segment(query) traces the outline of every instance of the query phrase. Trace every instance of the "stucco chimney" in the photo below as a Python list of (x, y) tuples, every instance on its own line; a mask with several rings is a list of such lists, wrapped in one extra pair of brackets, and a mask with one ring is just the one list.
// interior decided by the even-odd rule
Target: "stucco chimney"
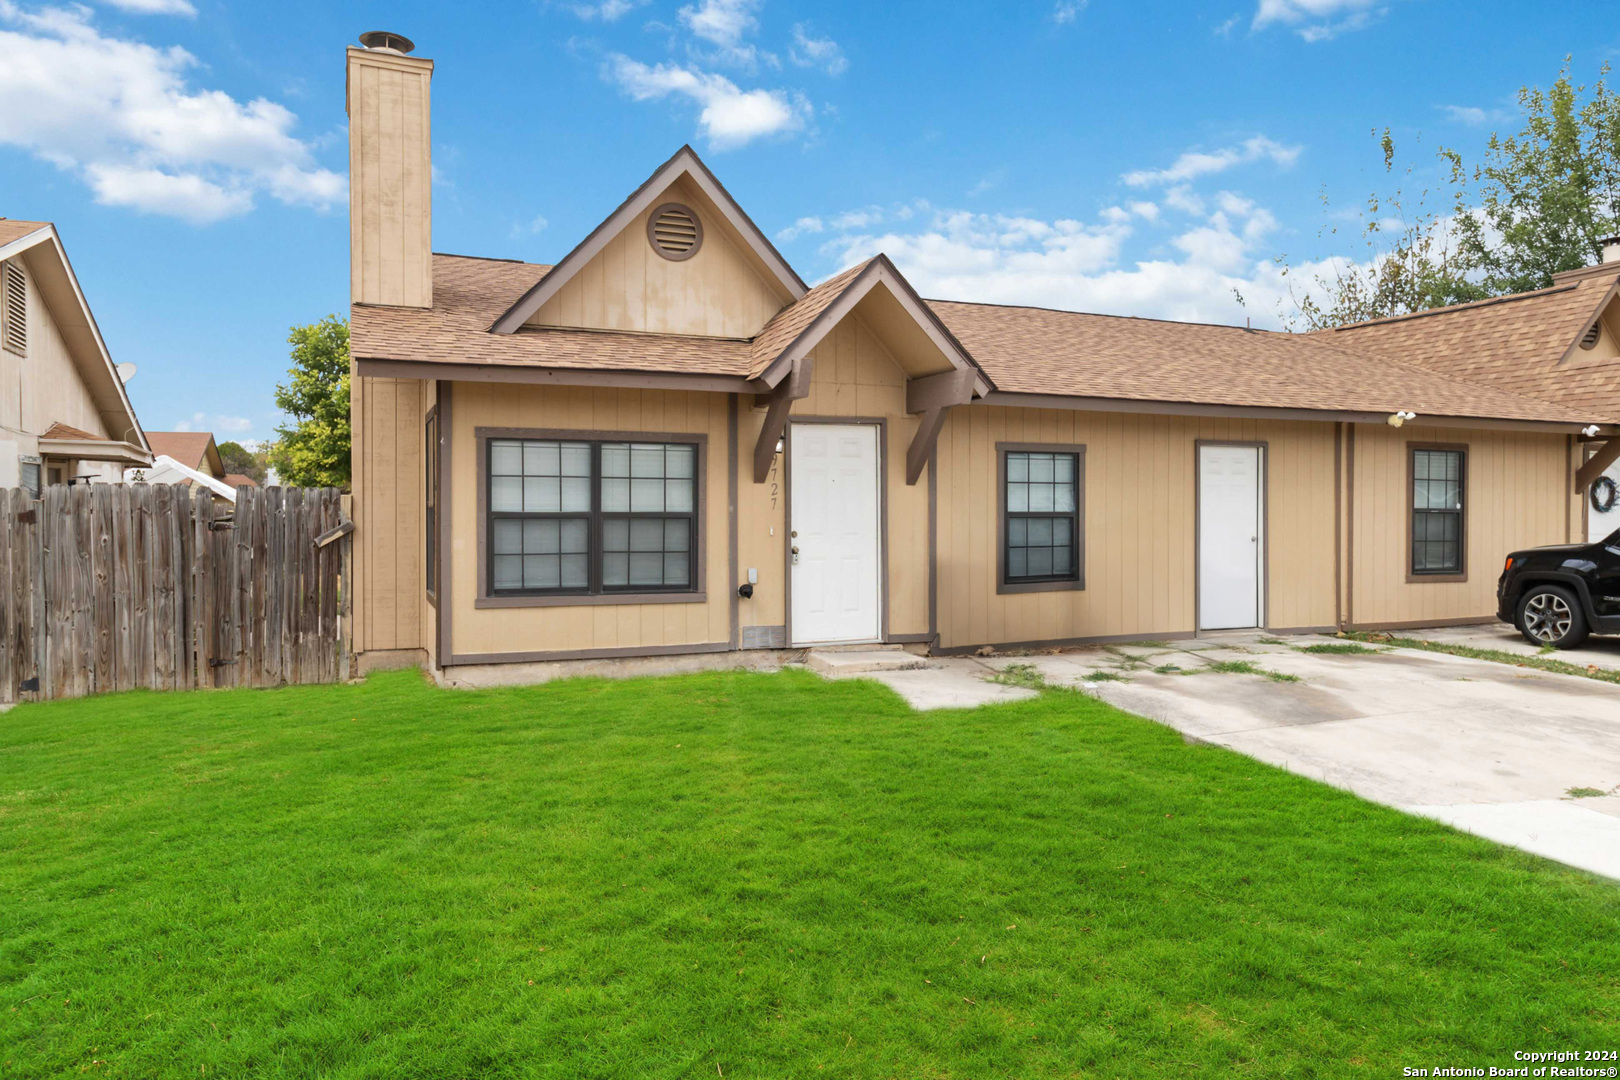
[(1620, 236), (1610, 236), (1599, 241), (1602, 257), (1602, 263), (1606, 265), (1620, 262)]
[(433, 61), (408, 55), (415, 48), (410, 40), (392, 32), (376, 31), (361, 35), (362, 47), (347, 48), (346, 108), (349, 118), (350, 160), (351, 302), (424, 308), (432, 306), (430, 92)]

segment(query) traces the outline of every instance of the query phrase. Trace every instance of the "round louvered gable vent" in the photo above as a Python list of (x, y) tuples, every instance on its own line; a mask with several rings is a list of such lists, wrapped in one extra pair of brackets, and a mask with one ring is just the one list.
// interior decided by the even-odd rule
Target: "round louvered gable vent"
[(656, 251), (667, 260), (678, 261), (692, 257), (701, 246), (703, 237), (702, 225), (696, 214), (684, 205), (669, 203), (658, 207), (650, 217), (648, 223), (649, 240)]
[(1595, 347), (1600, 337), (1601, 331), (1601, 324), (1595, 321), (1589, 328), (1580, 343), (1583, 349), (1589, 350)]

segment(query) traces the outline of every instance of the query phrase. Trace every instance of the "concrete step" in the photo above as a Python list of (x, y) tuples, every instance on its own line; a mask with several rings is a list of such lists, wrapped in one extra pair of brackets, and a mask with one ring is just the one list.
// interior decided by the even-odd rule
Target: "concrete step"
[(828, 677), (873, 673), (922, 669), (928, 666), (927, 659), (898, 649), (874, 649), (810, 649), (806, 657), (806, 666), (811, 670)]

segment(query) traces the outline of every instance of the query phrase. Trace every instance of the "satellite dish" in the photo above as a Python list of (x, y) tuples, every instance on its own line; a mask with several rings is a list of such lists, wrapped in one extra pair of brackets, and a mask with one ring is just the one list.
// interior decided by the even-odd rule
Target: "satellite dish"
[(125, 362), (117, 365), (115, 369), (122, 383), (127, 383), (134, 377), (137, 372), (137, 366), (133, 363)]

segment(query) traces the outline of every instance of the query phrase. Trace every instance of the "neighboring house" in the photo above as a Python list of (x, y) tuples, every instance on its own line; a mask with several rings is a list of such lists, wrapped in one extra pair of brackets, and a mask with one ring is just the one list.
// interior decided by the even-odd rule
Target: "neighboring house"
[(349, 49), (352, 388), (356, 646), (363, 667), (424, 660), (441, 665), (704, 653), (829, 643), (906, 643), (946, 650), (1188, 635), (1225, 628), (1316, 629), (1425, 626), (1491, 619), (1500, 557), (1514, 548), (1573, 539), (1582, 525), (1578, 438), (1619, 434), (1620, 400), (1557, 401), (1432, 371), (1399, 349), (1358, 348), (1353, 336), (1286, 334), (998, 305), (923, 301), (883, 255), (809, 288), (690, 148), (682, 148), (554, 267), (431, 252), (430, 62), (387, 48)]
[(147, 433), (148, 440), (154, 454), (165, 455), (190, 468), (209, 476), (223, 479), (227, 473), (213, 435), (208, 432), (164, 432), (152, 431)]
[(227, 486), (233, 488), (245, 486), (248, 487), (259, 487), (258, 483), (251, 477), (244, 474), (236, 473), (226, 473), (223, 479)]
[(211, 491), (218, 500), (231, 503), (236, 501), (235, 486), (225, 479), (211, 475), (163, 453), (158, 453), (151, 466), (126, 470), (124, 478), (127, 483), (142, 484), (169, 484), (188, 488), (203, 487)]
[[(1552, 287), (1395, 318), (1340, 327), (1324, 334), (1327, 339), (1439, 372), (1586, 412), (1620, 413), (1620, 237), (1606, 243), (1602, 264), (1555, 275)], [(1593, 542), (1620, 530), (1620, 504), (1613, 496), (1620, 479), (1620, 440), (1583, 439), (1583, 449), (1600, 462), (1609, 484), (1588, 483), (1583, 504), (1585, 538)]]
[(0, 488), (23, 486), (38, 495), (44, 485), (75, 482), (117, 482), (123, 468), (149, 464), (153, 456), (53, 224), (0, 218)]

